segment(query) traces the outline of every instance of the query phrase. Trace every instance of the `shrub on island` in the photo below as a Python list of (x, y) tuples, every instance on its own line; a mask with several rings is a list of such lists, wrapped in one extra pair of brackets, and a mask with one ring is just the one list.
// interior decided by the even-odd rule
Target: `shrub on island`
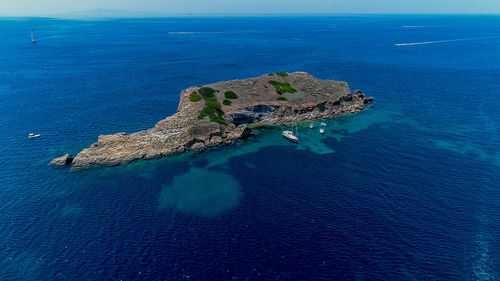
[(289, 100), (285, 97), (281, 96), (276, 99), (279, 101), (285, 101)]
[(195, 92), (194, 92), (190, 94), (189, 99), (192, 102), (196, 102), (201, 101), (202, 97)]
[(239, 98), (237, 94), (232, 91), (226, 91), (224, 94), (225, 98), (228, 99), (237, 99)]
[(209, 87), (201, 87), (198, 91), (203, 99), (205, 100), (205, 107), (201, 111), (198, 117), (199, 120), (201, 120), (208, 116), (210, 121), (219, 123), (224, 125), (228, 125), (224, 118), (224, 113), (221, 108), (221, 104), (217, 100), (214, 93), (217, 91)]
[(285, 93), (296, 93), (297, 91), (296, 89), (292, 88), (290, 84), (286, 82), (280, 82), (272, 80), (269, 80), (268, 82), (275, 87), (276, 92), (281, 95)]
[(224, 105), (231, 105), (231, 101), (227, 99), (224, 99), (223, 102)]
[(212, 88), (208, 87), (201, 87), (198, 91), (202, 97), (206, 100), (207, 98), (211, 98), (216, 96), (214, 95), (216, 91)]
[(268, 76), (272, 76), (276, 74), (277, 75), (281, 76), (282, 77), (286, 77), (290, 75), (286, 72), (277, 72), (275, 73), (269, 73)]

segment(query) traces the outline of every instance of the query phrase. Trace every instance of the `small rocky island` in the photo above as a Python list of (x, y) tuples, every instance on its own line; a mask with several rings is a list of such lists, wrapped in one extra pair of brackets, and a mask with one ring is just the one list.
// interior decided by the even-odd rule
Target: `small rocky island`
[(73, 158), (67, 155), (54, 159), (50, 164), (55, 165), (71, 165), (76, 169), (96, 165), (115, 165), (142, 159), (151, 159), (190, 151), (201, 151), (207, 148), (224, 144), (231, 144), (240, 139), (246, 138), (252, 134), (252, 127), (272, 124), (283, 124), (295, 120), (302, 121), (336, 117), (343, 114), (360, 112), (374, 98), (366, 98), (359, 89), (352, 94), (346, 82), (318, 79), (304, 72), (266, 74), (256, 78), (220, 82), (204, 86), (191, 87), (181, 92), (177, 113), (158, 122), (155, 127), (134, 133), (121, 133), (99, 136), (98, 141), (80, 152)]

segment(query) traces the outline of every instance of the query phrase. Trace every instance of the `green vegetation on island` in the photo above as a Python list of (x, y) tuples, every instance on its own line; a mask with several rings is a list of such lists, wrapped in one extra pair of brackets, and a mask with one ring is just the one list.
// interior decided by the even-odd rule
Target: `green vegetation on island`
[(276, 99), (279, 101), (285, 101), (289, 100), (285, 97), (281, 96)]
[(198, 91), (203, 99), (205, 100), (205, 107), (201, 111), (198, 117), (199, 120), (201, 120), (208, 116), (211, 122), (216, 122), (221, 124), (228, 125), (224, 118), (224, 113), (221, 108), (221, 104), (217, 100), (215, 96), (215, 90), (209, 87), (201, 87)]
[(223, 102), (224, 105), (231, 105), (231, 101), (227, 99), (224, 99)]
[(239, 98), (237, 94), (235, 92), (231, 91), (226, 91), (224, 94), (225, 98), (228, 99), (237, 99)]
[(272, 76), (276, 74), (277, 75), (282, 76), (280, 77), (285, 77), (289, 76), (289, 74), (285, 72), (278, 72), (274, 73), (269, 73), (268, 76)]
[(325, 103), (320, 103), (322, 104), (318, 104), (317, 107), (320, 111), (321, 112), (323, 112), (325, 109)]
[(290, 84), (286, 82), (280, 82), (272, 80), (269, 80), (268, 82), (275, 87), (276, 92), (280, 95), (284, 94), (285, 93), (296, 93), (297, 91), (296, 89), (292, 88)]
[(215, 97), (215, 89), (208, 87), (201, 87), (198, 91), (202, 97), (206, 100), (206, 99)]
[(190, 94), (189, 99), (192, 102), (196, 102), (201, 101), (202, 97), (196, 92), (194, 92)]

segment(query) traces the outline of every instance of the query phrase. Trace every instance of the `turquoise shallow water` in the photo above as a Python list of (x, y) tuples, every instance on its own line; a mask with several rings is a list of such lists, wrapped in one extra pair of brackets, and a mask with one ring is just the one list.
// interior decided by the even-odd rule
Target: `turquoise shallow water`
[[(190, 18), (76, 21), (49, 19), (0, 19), (0, 74), (0, 154), (0, 274), (4, 280), (328, 280), (401, 280), (416, 279), (445, 280), (498, 280), (500, 273), (499, 173), (500, 169), (500, 103), (497, 96), (500, 89), (499, 16), (339, 16), (329, 17)], [(329, 121), (324, 136), (302, 124), (300, 130), (301, 142), (298, 146), (282, 140), (280, 127), (261, 129), (249, 140), (205, 151), (119, 166), (81, 170), (48, 167), (48, 160), (67, 152), (74, 154), (94, 142), (99, 134), (144, 130), (176, 111), (180, 91), (189, 86), (260, 75), (266, 72), (304, 70), (320, 78), (342, 80), (376, 98), (373, 109)], [(39, 41), (34, 47), (29, 39), (29, 29), (33, 26)], [(41, 139), (30, 140), (26, 137), (29, 132), (42, 133)], [(430, 44), (398, 46), (394, 44), (442, 41)]]

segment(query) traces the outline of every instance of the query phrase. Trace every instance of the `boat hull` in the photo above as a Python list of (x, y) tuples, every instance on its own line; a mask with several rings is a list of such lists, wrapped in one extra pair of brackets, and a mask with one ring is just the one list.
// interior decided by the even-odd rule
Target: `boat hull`
[(294, 143), (298, 143), (299, 141), (298, 137), (292, 134), (294, 133), (290, 131), (283, 131), (283, 133), (282, 134), (284, 138)]

